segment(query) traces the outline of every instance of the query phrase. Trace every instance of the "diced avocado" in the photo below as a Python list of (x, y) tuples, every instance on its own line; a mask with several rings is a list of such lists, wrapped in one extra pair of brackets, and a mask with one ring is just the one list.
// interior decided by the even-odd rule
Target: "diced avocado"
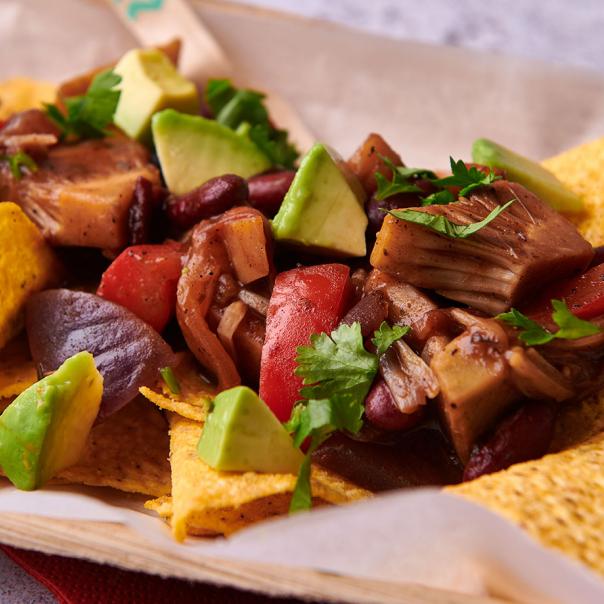
[(555, 209), (561, 212), (578, 213), (583, 210), (583, 203), (580, 197), (568, 189), (549, 171), (539, 164), (519, 154), (488, 139), (483, 138), (475, 141), (472, 148), (472, 157), (474, 162), (493, 168), (499, 168), (505, 170), (509, 179), (524, 186)]
[(198, 446), (199, 457), (214, 469), (222, 471), (251, 471), (271, 473), (297, 473), (303, 460), (303, 453), (293, 445), (292, 438), (266, 404), (249, 387), (239, 386), (222, 392), (215, 397), (213, 404), (213, 409), (206, 421)]
[(103, 379), (96, 368), (92, 355), (87, 352), (81, 352), (66, 360), (55, 372), (32, 385), (19, 395), (5, 410), (0, 417), (0, 465), (8, 478), (18, 489), (31, 490), (38, 488), (63, 469), (76, 463), (82, 454), (88, 435), (99, 410), (103, 388)]
[(119, 87), (122, 93), (114, 116), (114, 123), (132, 138), (147, 143), (151, 143), (151, 117), (161, 109), (172, 108), (185, 113), (198, 113), (199, 109), (198, 91), (194, 83), (181, 76), (166, 55), (159, 49), (138, 49), (127, 52), (114, 68), (114, 72), (122, 77)]
[(304, 158), (277, 214), (272, 223), (275, 239), (306, 247), (309, 251), (346, 256), (362, 256), (366, 254), (365, 232), (368, 221), (363, 205), (364, 193), (355, 176), (347, 172), (343, 161), (334, 151), (320, 143), (313, 146)]
[(240, 135), (231, 129), (216, 122), (199, 116), (186, 115), (173, 110), (167, 109), (156, 114), (152, 119), (152, 132), (163, 175), (170, 191), (178, 195), (186, 193), (212, 178), (228, 173), (233, 173), (246, 178), (264, 171), (271, 167), (271, 162), (247, 136)]

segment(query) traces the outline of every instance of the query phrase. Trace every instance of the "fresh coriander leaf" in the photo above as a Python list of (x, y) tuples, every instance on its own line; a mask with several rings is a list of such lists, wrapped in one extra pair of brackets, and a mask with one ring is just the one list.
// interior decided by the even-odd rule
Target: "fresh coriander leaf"
[(375, 176), (377, 186), (377, 190), (375, 195), (376, 199), (381, 201), (399, 193), (421, 193), (422, 191), (419, 187), (409, 182), (396, 177), (396, 172), (392, 181), (390, 181), (380, 173), (376, 171)]
[(35, 161), (26, 152), (20, 151), (14, 154), (0, 157), (0, 161), (7, 161), (12, 175), (15, 180), (20, 180), (22, 177), (22, 168), (25, 168), (31, 172), (37, 171), (38, 167)]
[(288, 131), (276, 129), (266, 125), (258, 124), (249, 129), (248, 136), (265, 155), (275, 164), (289, 169), (293, 168), (299, 154), (295, 146), (288, 142)]
[(480, 230), (496, 218), (512, 204), (514, 199), (501, 206), (496, 207), (482, 220), (476, 223), (472, 223), (467, 225), (459, 225), (451, 222), (444, 215), (437, 215), (415, 210), (392, 210), (388, 212), (396, 218), (402, 220), (421, 225), (450, 238), (466, 238)]
[(288, 140), (288, 135), (287, 131), (274, 128), (270, 122), (268, 112), (264, 103), (265, 95), (257, 91), (236, 89), (229, 80), (209, 80), (205, 94), (206, 101), (215, 117), (216, 121), (236, 131), (243, 136), (248, 136), (265, 155), (270, 159), (273, 164), (287, 168), (293, 168), (295, 163), (299, 156), (299, 152)]
[(312, 453), (316, 447), (312, 447), (306, 454), (300, 467), (296, 482), (292, 495), (289, 508), (289, 513), (292, 514), (311, 509), (312, 505), (312, 496), (310, 476), (311, 470), (311, 459)]
[(374, 332), (374, 336), (371, 342), (376, 346), (378, 358), (387, 351), (393, 343), (400, 339), (410, 331), (410, 326), (405, 326), (393, 325), (392, 327), (384, 320), (377, 331)]
[(207, 104), (212, 112), (213, 116), (217, 116), (225, 105), (228, 103), (237, 92), (228, 79), (210, 79), (206, 87), (205, 94), (205, 99)]
[(376, 356), (366, 351), (364, 347), (360, 324), (356, 322), (351, 325), (341, 325), (328, 336), (324, 333), (311, 335), (311, 345), (299, 347), (296, 361), (298, 365), (294, 373), (303, 378), (304, 387), (300, 391), (305, 399), (328, 399), (336, 395), (351, 394), (362, 401), (367, 393), (378, 367), (378, 361)]
[(121, 81), (121, 77), (111, 70), (107, 70), (95, 76), (85, 95), (66, 99), (65, 104), (67, 111), (64, 115), (56, 105), (46, 104), (46, 111), (48, 116), (61, 130), (63, 137), (70, 136), (78, 138), (101, 138), (107, 135), (107, 127), (112, 123), (120, 96), (120, 91), (114, 89)]
[(391, 159), (381, 154), (378, 154), (380, 159), (386, 166), (390, 168), (393, 173), (404, 179), (417, 178), (423, 178), (431, 180), (437, 178), (433, 171), (427, 169), (402, 166), (396, 166)]
[(468, 168), (462, 160), (455, 161), (451, 156), (450, 161), (452, 175), (433, 181), (436, 186), (457, 186), (461, 188), (458, 196), (466, 196), (472, 191), (480, 187), (489, 185), (502, 177), (495, 175), (493, 171), (489, 169), (489, 173), (485, 174), (480, 170), (473, 166)]
[(268, 114), (263, 102), (265, 95), (251, 90), (238, 90), (226, 104), (222, 108), (215, 117), (216, 121), (234, 130), (236, 130), (242, 123), (257, 124), (268, 124)]
[(67, 120), (66, 116), (62, 113), (56, 105), (52, 104), (45, 103), (44, 105), (47, 116), (58, 126), (61, 132), (65, 133), (68, 129)]
[(601, 333), (601, 328), (595, 324), (581, 319), (571, 313), (564, 301), (555, 299), (551, 301), (553, 309), (552, 318), (559, 329), (554, 333), (549, 331), (517, 310), (513, 308), (508, 312), (495, 317), (520, 330), (519, 338), (526, 344), (530, 346), (543, 345), (555, 339), (567, 339), (571, 340)]
[[(300, 446), (307, 438), (311, 437), (311, 442), (298, 476), (290, 505), (290, 513), (311, 508), (312, 500), (310, 481), (310, 463), (312, 454), (335, 430), (347, 430), (354, 433), (358, 433), (362, 426), (362, 415), (364, 411), (363, 401), (358, 401), (355, 397), (348, 395), (336, 396), (331, 399), (316, 400), (312, 399), (295, 407), (292, 416), (297, 416), (296, 425), (296, 431), (293, 436), (295, 446)], [(286, 424), (286, 428), (291, 425), (291, 420)]]
[(443, 190), (434, 193), (422, 199), (422, 206), (437, 205), (447, 205), (456, 201), (457, 199), (454, 194), (447, 190)]
[(160, 373), (164, 381), (170, 390), (174, 394), (180, 394), (181, 390), (180, 385), (171, 367), (165, 367), (160, 369)]
[(362, 418), (364, 411), (364, 401), (378, 369), (378, 357), (365, 350), (360, 325), (357, 321), (350, 326), (341, 325), (329, 335), (324, 333), (311, 335), (311, 345), (298, 348), (296, 375), (302, 376), (304, 385), (300, 394), (305, 398), (293, 408), (290, 420), (283, 425), (292, 435), (295, 445), (299, 446), (310, 437), (311, 443), (298, 477), (290, 506), (290, 512), (308, 509), (312, 502), (310, 483), (310, 455), (333, 431), (342, 430), (358, 433), (362, 427)]
[(300, 468), (290, 503), (289, 512), (290, 514), (311, 509), (312, 505), (311, 476), (311, 468), (312, 454), (324, 441), (326, 437), (317, 433), (312, 436), (311, 443)]
[(554, 334), (557, 339), (578, 339), (587, 336), (594, 335), (602, 331), (598, 325), (581, 319), (572, 314), (563, 300), (552, 299), (551, 303), (553, 308), (552, 319), (560, 329)]
[(546, 344), (554, 339), (554, 335), (543, 327), (538, 323), (530, 319), (515, 308), (511, 308), (510, 311), (497, 315), (495, 318), (500, 320), (511, 326), (521, 330), (518, 337), (528, 346), (532, 346)]
[(421, 193), (423, 190), (413, 183), (410, 179), (423, 178), (431, 179), (435, 178), (435, 174), (429, 170), (399, 166), (395, 166), (391, 160), (383, 155), (379, 155), (382, 162), (391, 169), (393, 175), (391, 181), (379, 172), (374, 173), (377, 185), (376, 199), (383, 200), (398, 193)]

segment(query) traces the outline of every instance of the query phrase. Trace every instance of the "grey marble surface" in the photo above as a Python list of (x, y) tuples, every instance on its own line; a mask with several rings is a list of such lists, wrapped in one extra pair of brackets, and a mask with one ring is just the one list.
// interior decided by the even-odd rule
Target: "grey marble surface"
[[(512, 54), (604, 71), (604, 0), (454, 0), (310, 0), (238, 0), (247, 3), (333, 21), (389, 36)], [(4, 555), (0, 553), (0, 602), (4, 604), (49, 604), (55, 602), (53, 596)]]
[(388, 36), (523, 56), (564, 64), (591, 68), (604, 72), (604, 0), (419, 0), (317, 0), (238, 0), (241, 2), (333, 21)]

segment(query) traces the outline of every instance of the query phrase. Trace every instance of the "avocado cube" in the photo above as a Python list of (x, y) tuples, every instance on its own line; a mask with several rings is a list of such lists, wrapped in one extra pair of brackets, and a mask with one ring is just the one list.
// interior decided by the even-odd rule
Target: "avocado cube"
[(119, 87), (121, 93), (114, 117), (114, 123), (130, 137), (148, 144), (151, 140), (151, 119), (154, 113), (167, 108), (172, 108), (185, 113), (198, 113), (199, 109), (198, 91), (194, 83), (181, 76), (166, 55), (160, 49), (138, 49), (127, 52), (114, 68), (114, 72), (122, 77)]
[(584, 208), (582, 199), (572, 191), (568, 189), (548, 170), (539, 164), (511, 150), (488, 139), (481, 138), (474, 141), (472, 149), (473, 162), (493, 168), (499, 168), (505, 171), (509, 179), (524, 186), (557, 211), (571, 213), (580, 213)]
[(252, 471), (270, 473), (297, 473), (303, 460), (303, 455), (299, 449), (294, 446), (292, 439), (283, 426), (265, 403), (249, 387), (239, 386), (222, 392), (213, 400), (213, 409), (206, 421), (198, 446), (198, 456), (214, 469), (222, 471)]
[(5, 410), (0, 417), (0, 465), (8, 478), (18, 489), (33, 490), (41, 486), (57, 473), (78, 461), (82, 453), (89, 433), (99, 410), (104, 380), (96, 368), (92, 355), (87, 352), (81, 352), (66, 360), (55, 372), (32, 385), (19, 395)]
[(170, 192), (180, 195), (188, 192), (214, 177), (230, 173), (246, 178), (264, 171), (271, 167), (271, 162), (246, 135), (239, 134), (218, 122), (198, 116), (187, 115), (167, 108), (153, 116), (152, 121), (153, 138), (163, 175)]
[(305, 247), (307, 251), (322, 254), (356, 257), (366, 256), (365, 232), (368, 222), (364, 207), (364, 193), (360, 184), (354, 175), (350, 173), (342, 159), (332, 150), (318, 142), (303, 159), (294, 179), (272, 224), (275, 239), (297, 246)]

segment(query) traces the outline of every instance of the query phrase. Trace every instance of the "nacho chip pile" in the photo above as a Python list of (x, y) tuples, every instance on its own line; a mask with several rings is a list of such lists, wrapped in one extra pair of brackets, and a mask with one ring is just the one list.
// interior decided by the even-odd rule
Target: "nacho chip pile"
[(57, 92), (57, 87), (53, 84), (45, 82), (33, 80), (26, 78), (14, 78), (0, 83), (0, 120), (5, 120), (14, 113), (33, 108), (41, 108), (44, 103), (50, 103), (54, 102)]
[(52, 251), (37, 228), (15, 203), (0, 202), (0, 350), (22, 327), (22, 313), (25, 303), (31, 294), (44, 288), (58, 277), (58, 266)]
[[(157, 509), (162, 516), (170, 518), (174, 536), (178, 540), (183, 540), (187, 533), (198, 534), (229, 534), (249, 524), (277, 515), (287, 513), (291, 493), (295, 487), (296, 475), (285, 474), (221, 472), (213, 469), (203, 462), (197, 454), (197, 445), (204, 425), (170, 412), (170, 460), (172, 471), (172, 493), (171, 502), (164, 500), (147, 504), (152, 509)], [(318, 502), (340, 504), (370, 496), (368, 492), (340, 479), (321, 468), (314, 468), (312, 483), (313, 494)]]
[(604, 245), (604, 137), (592, 142), (576, 147), (543, 162), (544, 166), (552, 172), (569, 188), (582, 197), (585, 205), (585, 212), (581, 215), (574, 217), (569, 217), (578, 227), (583, 236), (595, 246)]
[(488, 507), (521, 526), (542, 543), (578, 560), (604, 575), (604, 469), (604, 432), (581, 445), (537, 460), (516, 465), (503, 472), (484, 476), (474, 481), (447, 488), (449, 492), (463, 496)]

